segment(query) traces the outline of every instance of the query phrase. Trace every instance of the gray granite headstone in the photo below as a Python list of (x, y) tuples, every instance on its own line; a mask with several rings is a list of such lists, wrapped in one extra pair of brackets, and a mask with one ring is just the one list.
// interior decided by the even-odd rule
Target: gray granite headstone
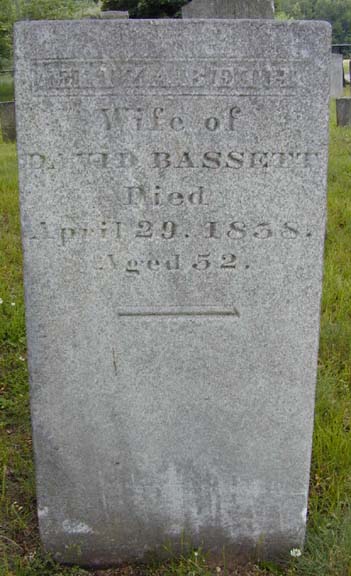
[(336, 98), (336, 107), (337, 125), (343, 127), (347, 126), (351, 126), (351, 97), (345, 97), (341, 98)]
[(239, 552), (271, 558), (303, 545), (306, 520), (317, 360), (325, 212), (330, 52), (330, 27), (327, 23), (305, 22), (187, 20), (135, 21), (87, 20), (66, 22), (19, 22), (15, 28), (16, 87), (22, 223), (31, 395), (40, 528), (44, 547), (61, 561), (97, 566), (147, 558), (150, 553), (163, 554), (165, 544), (177, 553), (183, 539), (228, 559)]
[(342, 96), (344, 88), (343, 85), (343, 54), (337, 54), (333, 53), (331, 61), (330, 78), (330, 94), (332, 98), (336, 98)]
[(4, 142), (12, 142), (16, 140), (16, 126), (15, 105), (15, 101), (9, 101), (7, 102), (0, 102), (0, 120), (1, 124), (2, 138)]
[(216, 18), (257, 19), (261, 18), (266, 19), (274, 18), (274, 0), (193, 0), (182, 8), (182, 18)]

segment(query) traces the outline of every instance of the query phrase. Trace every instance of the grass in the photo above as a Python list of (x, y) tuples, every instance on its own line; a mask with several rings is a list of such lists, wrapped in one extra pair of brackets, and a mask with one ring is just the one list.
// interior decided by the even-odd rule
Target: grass
[[(351, 576), (351, 256), (351, 129), (335, 127), (335, 109), (333, 105), (331, 125), (328, 208), (329, 214), (325, 267), (315, 425), (307, 540), (304, 554), (284, 568), (269, 564), (226, 571), (221, 565), (221, 574), (248, 576), (279, 575), (290, 576)], [(92, 574), (103, 576), (121, 575), (178, 576), (211, 576), (218, 573), (215, 566), (211, 566), (201, 551), (175, 559), (164, 565), (139, 568), (128, 566), (118, 570), (91, 572), (77, 568), (60, 567), (40, 551), (35, 508), (35, 491), (30, 430), (22, 277), (22, 267), (18, 205), (16, 155), (14, 145), (0, 143), (0, 297), (2, 301), (0, 309), (0, 576), (85, 576)]]

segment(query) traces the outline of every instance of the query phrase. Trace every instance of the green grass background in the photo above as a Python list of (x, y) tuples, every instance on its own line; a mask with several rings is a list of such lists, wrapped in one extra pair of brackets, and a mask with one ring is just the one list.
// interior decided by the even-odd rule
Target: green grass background
[[(351, 252), (351, 128), (337, 128), (335, 124), (335, 105), (333, 102), (331, 112), (328, 212), (328, 229), (327, 233), (315, 425), (307, 540), (304, 554), (283, 567), (268, 564), (241, 568), (210, 565), (200, 550), (164, 565), (138, 568), (127, 566), (118, 570), (90, 572), (77, 568), (64, 568), (57, 565), (41, 552), (36, 519), (35, 490), (31, 444), (23, 296), (16, 153), (15, 145), (0, 143), (0, 300), (0, 423), (0, 576), (66, 576), (94, 574), (99, 576), (145, 574), (163, 576), (209, 576), (215, 574), (259, 575), (270, 574), (313, 576), (351, 576)], [(10, 80), (1, 84), (0, 100), (12, 99), (12, 84)]]

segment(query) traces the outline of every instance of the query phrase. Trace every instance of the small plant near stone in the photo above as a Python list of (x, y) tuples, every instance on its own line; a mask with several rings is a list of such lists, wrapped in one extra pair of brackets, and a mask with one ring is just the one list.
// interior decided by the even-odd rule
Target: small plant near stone
[(206, 558), (201, 549), (192, 552), (188, 557), (182, 556), (169, 564), (163, 567), (162, 572), (162, 576), (211, 576), (215, 573), (221, 573), (222, 571), (220, 567), (218, 572), (214, 572), (209, 570)]

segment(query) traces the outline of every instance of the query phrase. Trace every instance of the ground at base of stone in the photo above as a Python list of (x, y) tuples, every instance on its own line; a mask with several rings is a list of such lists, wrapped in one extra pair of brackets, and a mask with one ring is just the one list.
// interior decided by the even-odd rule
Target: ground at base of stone
[[(124, 567), (106, 570), (99, 570), (92, 573), (92, 576), (146, 576), (150, 574), (149, 570), (142, 566), (136, 567), (128, 566)], [(227, 576), (264, 576), (269, 573), (252, 565), (246, 565), (248, 566), (231, 569), (221, 570), (220, 574)], [(160, 569), (152, 572), (153, 576), (163, 576), (165, 572), (165, 568), (160, 567)], [(170, 574), (169, 567), (166, 570), (168, 575)], [(217, 574), (215, 567), (212, 574)]]

